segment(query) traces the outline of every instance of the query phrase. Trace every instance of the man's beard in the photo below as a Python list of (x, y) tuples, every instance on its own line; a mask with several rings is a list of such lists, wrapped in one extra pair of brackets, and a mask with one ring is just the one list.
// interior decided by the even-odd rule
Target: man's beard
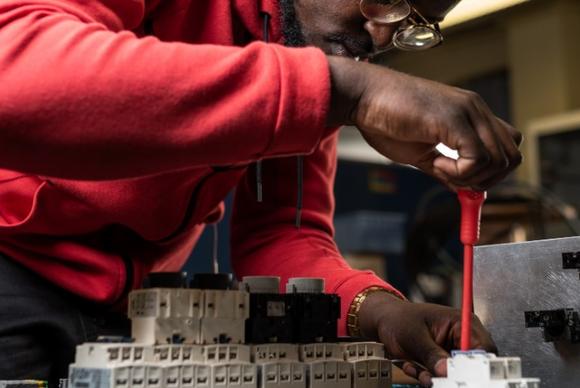
[(303, 47), (307, 45), (299, 22), (295, 11), (294, 0), (279, 0), (280, 10), (282, 22), (282, 32), (285, 45), (291, 47)]

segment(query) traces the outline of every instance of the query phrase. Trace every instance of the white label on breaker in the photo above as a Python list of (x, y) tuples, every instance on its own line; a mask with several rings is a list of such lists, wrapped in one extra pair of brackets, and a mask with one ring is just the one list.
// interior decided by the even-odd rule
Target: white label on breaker
[(111, 379), (112, 369), (102, 369), (80, 368), (71, 368), (71, 373), (69, 383), (70, 388), (111, 388)]
[(131, 306), (130, 310), (133, 317), (153, 317), (157, 316), (158, 292), (144, 292), (134, 293), (130, 299)]

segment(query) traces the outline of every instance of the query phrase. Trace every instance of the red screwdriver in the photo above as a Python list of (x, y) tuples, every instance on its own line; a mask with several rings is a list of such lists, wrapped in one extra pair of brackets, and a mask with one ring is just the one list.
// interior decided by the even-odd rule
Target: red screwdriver
[(473, 246), (479, 241), (481, 213), (483, 204), (486, 198), (486, 192), (482, 192), (466, 190), (458, 190), (458, 196), (461, 207), (460, 239), (464, 247), (464, 262), (462, 308), (461, 335), (461, 351), (469, 351), (471, 347), (471, 335), (473, 300)]

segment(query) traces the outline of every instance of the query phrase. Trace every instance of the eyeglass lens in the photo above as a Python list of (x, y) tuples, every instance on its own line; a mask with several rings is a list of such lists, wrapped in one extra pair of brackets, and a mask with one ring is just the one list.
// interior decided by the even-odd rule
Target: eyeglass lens
[(437, 46), (441, 41), (441, 35), (434, 29), (428, 26), (416, 25), (401, 30), (395, 35), (393, 43), (399, 48), (405, 50), (417, 50), (428, 49)]
[(380, 23), (387, 24), (400, 22), (409, 16), (411, 12), (411, 5), (405, 0), (361, 0), (361, 4), (360, 7), (363, 14), (367, 19)]

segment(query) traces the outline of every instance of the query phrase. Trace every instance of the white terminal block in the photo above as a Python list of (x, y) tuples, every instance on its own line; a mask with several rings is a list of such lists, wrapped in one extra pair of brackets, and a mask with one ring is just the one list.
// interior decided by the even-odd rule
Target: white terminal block
[(249, 295), (246, 291), (229, 290), (169, 289), (158, 288), (133, 291), (129, 297), (129, 316), (132, 321), (132, 334), (137, 343), (150, 344), (158, 344), (171, 343), (177, 340), (189, 344), (201, 344), (227, 342), (232, 343), (243, 343), (245, 339), (245, 321), (249, 316)]
[(151, 364), (146, 366), (145, 373), (146, 378), (145, 379), (145, 388), (162, 388), (164, 383), (163, 368), (162, 364)]
[(210, 370), (207, 366), (192, 364), (186, 364), (182, 365), (176, 364), (152, 363), (150, 364), (133, 366), (131, 369), (131, 386), (128, 388), (167, 388), (194, 387), (194, 377), (199, 376), (202, 383), (199, 384), (199, 387), (205, 387), (209, 388), (209, 376)]
[(132, 334), (137, 342), (147, 344), (155, 344), (170, 343), (177, 338), (185, 343), (200, 343), (201, 325), (201, 320), (203, 313), (203, 301), (204, 291), (195, 289), (173, 288), (157, 288), (132, 291), (129, 296), (129, 308), (128, 315), (132, 322)]
[(377, 359), (368, 359), (353, 361), (351, 361), (353, 369), (353, 383), (352, 388), (379, 388), (390, 387), (392, 382), (392, 365), (389, 360), (376, 358)]
[(204, 360), (204, 347), (201, 345), (163, 344), (165, 345), (157, 345), (153, 347), (153, 357), (151, 361), (175, 364), (190, 363), (202, 363)]
[(166, 365), (162, 367), (162, 388), (179, 388), (180, 382), (180, 375), (181, 369), (179, 365)]
[(138, 363), (142, 363), (153, 359), (153, 349), (150, 347), (132, 343), (84, 343), (76, 347), (75, 366), (87, 368), (110, 368), (118, 366), (126, 366)]
[(309, 381), (309, 388), (351, 388), (352, 386), (353, 369), (351, 364), (345, 361), (333, 360), (320, 360), (316, 361), (305, 363), (308, 369)]
[(130, 374), (130, 388), (145, 388), (146, 386), (147, 371), (148, 365), (146, 364), (136, 364), (131, 367)]
[(212, 364), (236, 362), (251, 362), (251, 346), (247, 345), (235, 344), (194, 345), (184, 345), (168, 344), (166, 345), (157, 345), (153, 347), (152, 355), (153, 353), (152, 361), (167, 364), (187, 364), (191, 363), (202, 364)]
[(229, 363), (227, 364), (219, 364), (211, 365), (211, 379), (210, 388), (258, 388), (258, 373), (256, 364), (244, 363)]
[(307, 388), (307, 370), (305, 364), (297, 361), (276, 361), (258, 365), (261, 371), (259, 385), (260, 388)]
[(181, 367), (181, 388), (209, 388), (211, 384), (211, 366), (207, 365), (197, 364), (183, 364)]
[(349, 343), (340, 343), (340, 344), (345, 361), (354, 361), (370, 359), (377, 359), (375, 358), (384, 359), (385, 357), (385, 352), (384, 345), (380, 343), (374, 342), (353, 342)]
[(203, 316), (201, 320), (201, 331), (200, 340), (203, 344), (224, 342), (231, 343), (245, 343), (245, 322), (249, 317), (250, 306), (249, 299), (249, 293), (245, 291), (233, 290), (204, 290), (204, 305)]
[(251, 363), (251, 345), (231, 344), (216, 344), (214, 345), (205, 345), (203, 348), (203, 363), (212, 364), (241, 363)]
[(299, 361), (299, 345), (295, 344), (281, 343), (272, 343), (268, 344), (261, 344), (252, 346), (252, 362), (259, 364), (278, 361)]
[(448, 378), (433, 378), (434, 388), (540, 388), (540, 379), (528, 379), (522, 378), (521, 359), (514, 357), (497, 357), (492, 354), (488, 354), (481, 352), (467, 352), (456, 354), (447, 360)]
[(438, 378), (433, 378), (433, 388), (536, 388), (540, 387), (539, 379), (524, 379), (496, 381), (482, 382), (462, 383), (450, 380)]
[(115, 366), (108, 368), (101, 368), (81, 367), (73, 364), (69, 369), (69, 388), (130, 388), (130, 382), (131, 366)]
[(242, 282), (240, 284), (240, 290), (242, 290), (250, 293), (261, 294), (278, 294), (280, 291), (280, 277), (253, 276), (247, 276), (242, 278)]
[(344, 360), (343, 350), (340, 344), (336, 343), (313, 343), (309, 344), (304, 344), (299, 346), (299, 357), (300, 361), (305, 362), (310, 362), (320, 360)]
[[(447, 361), (448, 369), (448, 375), (452, 376), (456, 379), (464, 381), (474, 380), (479, 381), (500, 380), (509, 378), (514, 379), (522, 378), (521, 371), (521, 364), (518, 359), (507, 359), (488, 356), (473, 356), (459, 355)], [(516, 364), (520, 364), (515, 368), (507, 368), (507, 364)]]
[(286, 288), (286, 293), (323, 293), (325, 285), (324, 279), (320, 278), (290, 278), (287, 283)]
[[(211, 365), (194, 364), (190, 363), (184, 364), (147, 363), (130, 366), (119, 366), (108, 368), (85, 368), (72, 365), (70, 369), (69, 380), (70, 386), (76, 388), (211, 388), (215, 386), (214, 371)], [(254, 365), (245, 366), (225, 365), (227, 377), (236, 381), (236, 373), (246, 373), (246, 384), (233, 385), (238, 388), (258, 388), (252, 384), (256, 378)], [(217, 381), (221, 383), (222, 379), (218, 377)]]

